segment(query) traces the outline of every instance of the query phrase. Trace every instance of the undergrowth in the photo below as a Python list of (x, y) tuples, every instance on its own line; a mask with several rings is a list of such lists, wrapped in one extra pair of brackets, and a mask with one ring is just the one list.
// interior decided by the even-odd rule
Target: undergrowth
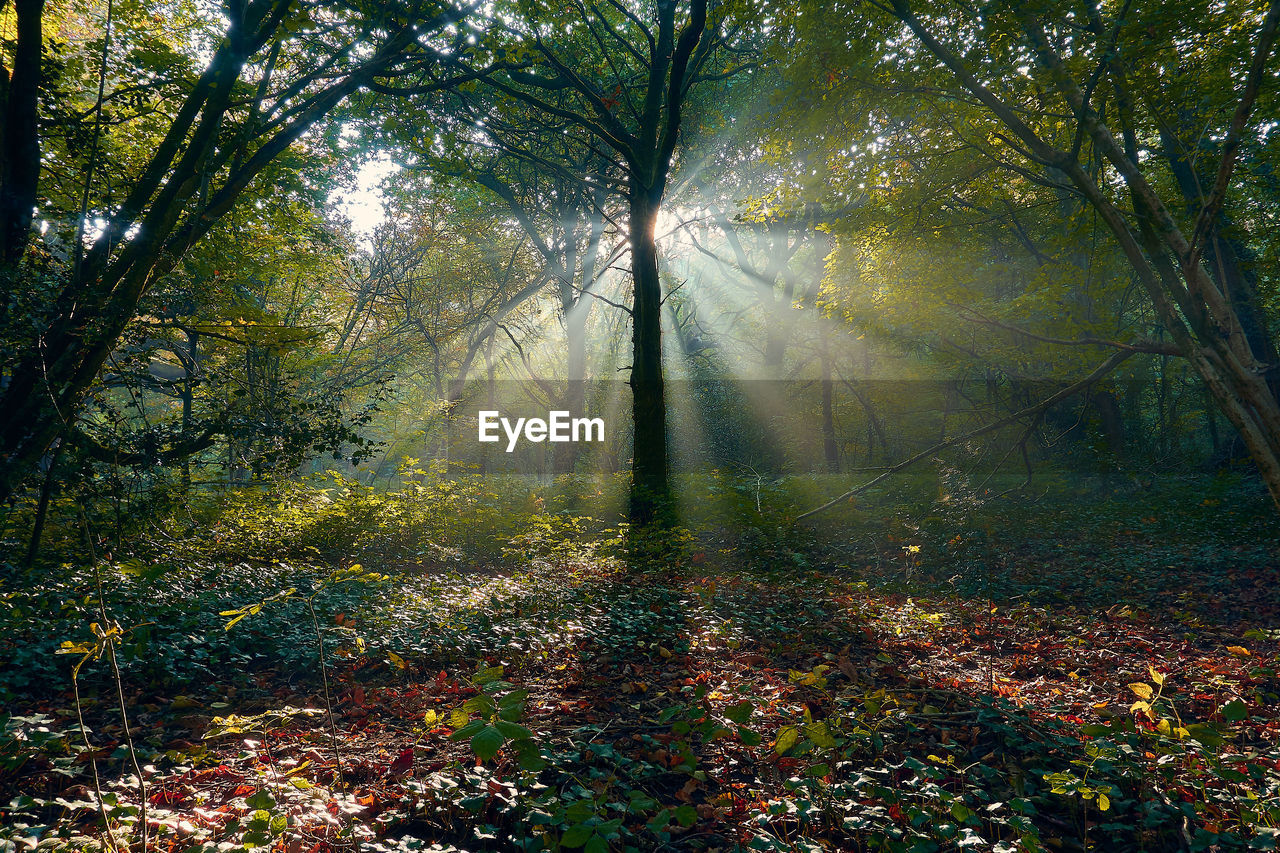
[[(1276, 715), (1277, 546), (1265, 497), (1243, 479), (1129, 482), (1049, 480), (1040, 494), (990, 502), (952, 472), (892, 487), (814, 526), (789, 521), (829, 484), (712, 476), (684, 483), (683, 526), (642, 541), (616, 517), (621, 481), (563, 480), (553, 485), (411, 471), (402, 491), (384, 494), (335, 478), (196, 501), (112, 540), (91, 531), (95, 562), (66, 534), (53, 562), (26, 571), (7, 564), (0, 604), (0, 783), (4, 803), (0, 844), (15, 849), (138, 849), (145, 802), (150, 849), (185, 851), (376, 849), (469, 850), (1273, 850), (1280, 832), (1280, 753)], [(115, 653), (130, 726), (122, 725), (107, 648)]]

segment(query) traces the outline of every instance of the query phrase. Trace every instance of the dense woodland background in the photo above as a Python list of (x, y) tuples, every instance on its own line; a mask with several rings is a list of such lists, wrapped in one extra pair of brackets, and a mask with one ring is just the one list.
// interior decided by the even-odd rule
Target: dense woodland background
[[(338, 0), (0, 0), (0, 844), (7, 850), (655, 850), (1267, 850), (1280, 838), (1274, 571), (1280, 568), (1280, 395), (1276, 3), (587, 0), (462, 3)], [(490, 448), (476, 442), (476, 409), (605, 418), (605, 442)]]

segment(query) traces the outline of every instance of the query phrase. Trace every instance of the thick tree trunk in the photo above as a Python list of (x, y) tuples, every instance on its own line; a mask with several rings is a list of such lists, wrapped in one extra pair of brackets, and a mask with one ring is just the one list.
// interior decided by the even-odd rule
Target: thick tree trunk
[(0, 263), (11, 270), (24, 254), (29, 239), (40, 168), (38, 125), (38, 101), (42, 67), (42, 13), (45, 0), (15, 0), (17, 38), (12, 73), (0, 65), (0, 148)]
[(633, 464), (630, 514), (633, 524), (644, 525), (658, 520), (669, 497), (669, 471), (667, 453), (666, 414), (661, 332), (661, 289), (654, 232), (660, 200), (652, 193), (638, 187), (631, 192), (629, 222), (633, 279), (633, 360), (630, 379), (633, 396)]
[[(1227, 213), (1220, 211), (1206, 238), (1204, 248), (1204, 265), (1238, 316), (1240, 326), (1256, 359), (1267, 366), (1280, 363), (1280, 355), (1269, 329), (1259, 297), (1255, 254), (1246, 241), (1230, 236), (1234, 229)], [(1162, 153), (1176, 181), (1189, 215), (1193, 218), (1198, 215), (1203, 193), (1202, 184), (1185, 148), (1167, 128), (1161, 132)], [(1267, 378), (1274, 395), (1280, 395), (1280, 370), (1271, 370)]]

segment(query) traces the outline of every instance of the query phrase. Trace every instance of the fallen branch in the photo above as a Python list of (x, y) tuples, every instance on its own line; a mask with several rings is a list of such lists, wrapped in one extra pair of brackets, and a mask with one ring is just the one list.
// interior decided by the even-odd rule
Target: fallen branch
[(1039, 414), (1061, 401), (1067, 399), (1100, 380), (1123, 362), (1135, 354), (1134, 350), (1120, 350), (1113, 354), (1085, 378), (1065, 388), (1036, 404), (974, 430), (938, 443), (900, 462), (886, 468), (883, 473), (869, 481), (836, 497), (824, 504), (801, 514), (794, 520), (797, 522), (826, 510), (879, 484), (892, 475), (936, 454), (940, 451), (994, 431), (1023, 418)]
[(949, 302), (947, 304), (968, 315), (965, 319), (1004, 330), (1035, 340), (1052, 344), (1068, 346), (1104, 346), (1139, 353), (1156, 354), (1175, 357), (1183, 357), (1184, 353), (1175, 344), (1147, 339), (1143, 339), (1127, 342), (1090, 337), (1074, 339), (1064, 339), (1042, 335), (1023, 328), (988, 317), (967, 306)]

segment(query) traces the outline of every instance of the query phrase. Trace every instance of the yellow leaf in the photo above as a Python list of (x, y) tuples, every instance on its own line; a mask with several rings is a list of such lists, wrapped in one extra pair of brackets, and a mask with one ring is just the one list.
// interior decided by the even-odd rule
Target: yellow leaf
[(1107, 811), (1110, 807), (1110, 802), (1109, 797), (1105, 794), (1099, 793), (1097, 800), (1098, 806), (1100, 811)]
[(1147, 700), (1151, 700), (1154, 694), (1150, 685), (1142, 682), (1136, 682), (1128, 685), (1131, 690), (1142, 699)]
[(799, 735), (798, 729), (794, 726), (783, 726), (778, 732), (774, 745), (774, 751), (779, 755), (783, 754), (797, 743)]
[(1244, 647), (1231, 645), (1233, 646), (1227, 646), (1227, 651), (1234, 655), (1242, 657), (1250, 656), (1251, 652)]
[(1148, 670), (1153, 681), (1158, 685), (1163, 685), (1165, 681), (1165, 676), (1161, 673), (1157, 671), (1154, 667), (1149, 665)]
[(407, 662), (400, 656), (394, 652), (388, 650), (388, 657), (391, 663), (399, 670), (405, 670), (407, 667)]

